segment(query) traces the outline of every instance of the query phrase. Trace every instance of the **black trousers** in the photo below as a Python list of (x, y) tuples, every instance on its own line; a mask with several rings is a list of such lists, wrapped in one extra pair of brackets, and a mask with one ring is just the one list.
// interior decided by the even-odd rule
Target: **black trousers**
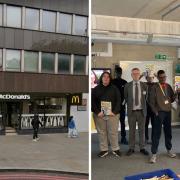
[(33, 135), (33, 139), (39, 138), (38, 137), (38, 132), (39, 128), (34, 128), (33, 131), (34, 129)]
[(149, 130), (148, 128), (150, 121), (151, 123), (152, 128), (151, 133), (151, 142), (152, 140), (152, 139), (154, 127), (155, 114), (154, 114), (149, 105), (147, 105), (147, 113), (145, 125), (145, 139), (148, 140), (149, 140)]
[(165, 145), (167, 150), (171, 150), (172, 146), (171, 139), (172, 141), (172, 136), (171, 119), (171, 112), (167, 112), (161, 111), (159, 113), (158, 111), (158, 116), (155, 117), (154, 126), (152, 142), (152, 145), (151, 150), (152, 154), (156, 154), (158, 150), (159, 142), (161, 136), (161, 132), (162, 126), (163, 125), (165, 140)]
[(126, 137), (125, 122), (125, 108), (123, 107), (121, 107), (120, 116), (121, 132), (121, 137), (124, 138)]

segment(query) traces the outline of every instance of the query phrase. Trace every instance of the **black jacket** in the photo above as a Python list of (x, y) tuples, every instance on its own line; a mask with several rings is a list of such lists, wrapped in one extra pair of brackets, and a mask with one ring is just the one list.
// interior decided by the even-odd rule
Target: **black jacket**
[(121, 97), (121, 101), (123, 104), (124, 98), (124, 88), (127, 83), (127, 81), (121, 78), (116, 78), (112, 80), (112, 82), (119, 90)]
[(43, 125), (39, 120), (39, 116), (38, 115), (34, 115), (34, 117), (32, 121), (31, 122), (31, 126), (32, 124), (33, 128), (39, 128), (39, 123), (42, 127)]
[(96, 115), (97, 114), (101, 112), (101, 101), (107, 101), (111, 102), (112, 106), (112, 111), (114, 114), (118, 114), (120, 110), (121, 101), (121, 97), (119, 91), (115, 86), (111, 84), (107, 86), (102, 86), (104, 85), (100, 84), (99, 85), (95, 87), (92, 91), (92, 113), (93, 111)]

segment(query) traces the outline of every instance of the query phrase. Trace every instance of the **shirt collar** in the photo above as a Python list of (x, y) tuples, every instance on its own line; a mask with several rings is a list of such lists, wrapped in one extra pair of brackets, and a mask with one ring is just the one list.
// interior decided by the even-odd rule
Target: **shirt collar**
[(140, 81), (134, 81), (133, 79), (133, 84), (134, 86), (137, 82), (138, 86), (140, 83)]

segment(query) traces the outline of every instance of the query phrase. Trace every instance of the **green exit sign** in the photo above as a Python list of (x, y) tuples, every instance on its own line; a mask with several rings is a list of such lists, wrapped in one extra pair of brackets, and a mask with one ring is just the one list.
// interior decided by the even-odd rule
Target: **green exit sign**
[(158, 53), (159, 54), (155, 54), (155, 59), (164, 60), (165, 60), (167, 59), (167, 55), (162, 54)]

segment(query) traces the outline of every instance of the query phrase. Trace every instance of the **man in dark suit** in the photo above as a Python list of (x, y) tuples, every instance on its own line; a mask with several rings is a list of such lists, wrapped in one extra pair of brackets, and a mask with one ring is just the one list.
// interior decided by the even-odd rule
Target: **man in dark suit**
[(124, 97), (127, 104), (128, 121), (129, 125), (129, 149), (127, 153), (128, 156), (132, 155), (134, 153), (135, 145), (136, 121), (138, 124), (139, 138), (140, 152), (145, 155), (149, 155), (148, 151), (145, 148), (145, 120), (147, 112), (146, 105), (147, 86), (146, 85), (145, 83), (139, 81), (140, 77), (140, 70), (137, 68), (133, 68), (131, 72), (131, 75), (133, 79), (134, 80), (129, 83), (125, 84)]
[(154, 85), (150, 94), (150, 105), (155, 115), (154, 125), (152, 141), (152, 146), (151, 148), (152, 156), (150, 160), (151, 163), (155, 163), (157, 158), (156, 154), (157, 154), (159, 142), (161, 136), (161, 132), (162, 126), (163, 124), (165, 139), (165, 144), (167, 151), (167, 155), (172, 158), (176, 157), (176, 154), (171, 151), (172, 147), (171, 138), (172, 140), (171, 120), (171, 104), (175, 99), (175, 95), (173, 91), (171, 86), (167, 83), (166, 82), (166, 75), (164, 71), (165, 70), (159, 70), (157, 73), (157, 77), (159, 81), (158, 83), (154, 84)]

